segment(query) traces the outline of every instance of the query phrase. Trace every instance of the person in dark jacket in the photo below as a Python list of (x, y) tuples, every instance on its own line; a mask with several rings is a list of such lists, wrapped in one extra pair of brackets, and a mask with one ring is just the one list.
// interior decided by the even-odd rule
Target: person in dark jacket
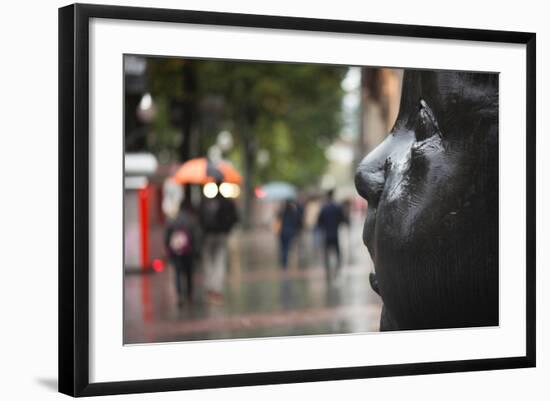
[(234, 202), (230, 199), (224, 198), (222, 194), (218, 191), (217, 195), (213, 198), (203, 198), (200, 211), (200, 220), (204, 235), (203, 254), (203, 259), (205, 275), (205, 285), (207, 292), (208, 301), (213, 304), (222, 304), (224, 300), (223, 291), (225, 279), (227, 263), (227, 240), (230, 232), (239, 219), (238, 213)]
[[(180, 210), (175, 219), (169, 222), (165, 230), (164, 243), (168, 257), (175, 270), (175, 285), (178, 297), (178, 303), (180, 306), (184, 304), (185, 299), (192, 304), (193, 294), (193, 261), (198, 252), (199, 246), (199, 239), (197, 222), (192, 210), (186, 203), (182, 202), (180, 206)], [(186, 282), (187, 293), (184, 292), (183, 277)]]
[(340, 224), (345, 223), (346, 221), (345, 215), (342, 207), (333, 201), (334, 192), (331, 189), (327, 194), (327, 200), (321, 209), (318, 217), (317, 226), (322, 234), (324, 253), (324, 263), (326, 272), (328, 279), (330, 276), (330, 254), (335, 253), (337, 262), (336, 266), (338, 272), (341, 265), (341, 254), (339, 242), (339, 235), (338, 231)]
[(278, 216), (280, 224), (280, 230), (279, 234), (280, 244), (280, 259), (282, 268), (286, 270), (288, 266), (288, 260), (291, 247), (293, 242), (300, 230), (302, 225), (301, 219), (302, 215), (295, 201), (291, 200), (286, 200), (281, 209)]

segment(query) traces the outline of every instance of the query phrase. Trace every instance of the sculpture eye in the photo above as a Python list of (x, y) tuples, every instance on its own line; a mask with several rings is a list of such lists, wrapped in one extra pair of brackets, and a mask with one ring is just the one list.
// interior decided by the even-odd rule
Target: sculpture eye
[(384, 167), (384, 178), (385, 180), (387, 176), (392, 164), (391, 157), (389, 157), (385, 160)]
[(441, 133), (433, 112), (424, 99), (420, 99), (419, 104), (419, 108), (417, 124), (415, 131), (416, 141), (422, 141), (433, 136), (437, 134), (441, 137)]

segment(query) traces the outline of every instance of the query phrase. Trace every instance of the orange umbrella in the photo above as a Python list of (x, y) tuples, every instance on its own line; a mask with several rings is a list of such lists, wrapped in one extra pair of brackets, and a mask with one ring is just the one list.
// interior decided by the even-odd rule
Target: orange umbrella
[(242, 178), (238, 171), (227, 161), (214, 162), (204, 157), (189, 160), (181, 165), (172, 178), (178, 183), (183, 184), (198, 184), (202, 185), (211, 182), (216, 182), (216, 181), (240, 184), (242, 180)]

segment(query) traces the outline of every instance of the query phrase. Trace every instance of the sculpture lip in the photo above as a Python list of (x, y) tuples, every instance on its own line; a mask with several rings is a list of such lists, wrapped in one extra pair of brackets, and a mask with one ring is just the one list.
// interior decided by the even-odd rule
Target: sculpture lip
[(376, 209), (370, 208), (370, 206), (367, 210), (367, 215), (365, 219), (362, 236), (363, 242), (369, 253), (373, 262), (374, 266), (376, 266), (376, 255), (375, 246), (376, 242), (375, 238), (376, 216)]

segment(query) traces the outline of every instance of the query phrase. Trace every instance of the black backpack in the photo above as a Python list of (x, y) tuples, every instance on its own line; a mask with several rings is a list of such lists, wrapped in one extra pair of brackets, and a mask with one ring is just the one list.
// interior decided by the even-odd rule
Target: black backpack
[(237, 219), (235, 208), (231, 201), (221, 198), (214, 198), (206, 201), (202, 209), (202, 224), (205, 231), (214, 232), (229, 232), (235, 223), (236, 223)]

